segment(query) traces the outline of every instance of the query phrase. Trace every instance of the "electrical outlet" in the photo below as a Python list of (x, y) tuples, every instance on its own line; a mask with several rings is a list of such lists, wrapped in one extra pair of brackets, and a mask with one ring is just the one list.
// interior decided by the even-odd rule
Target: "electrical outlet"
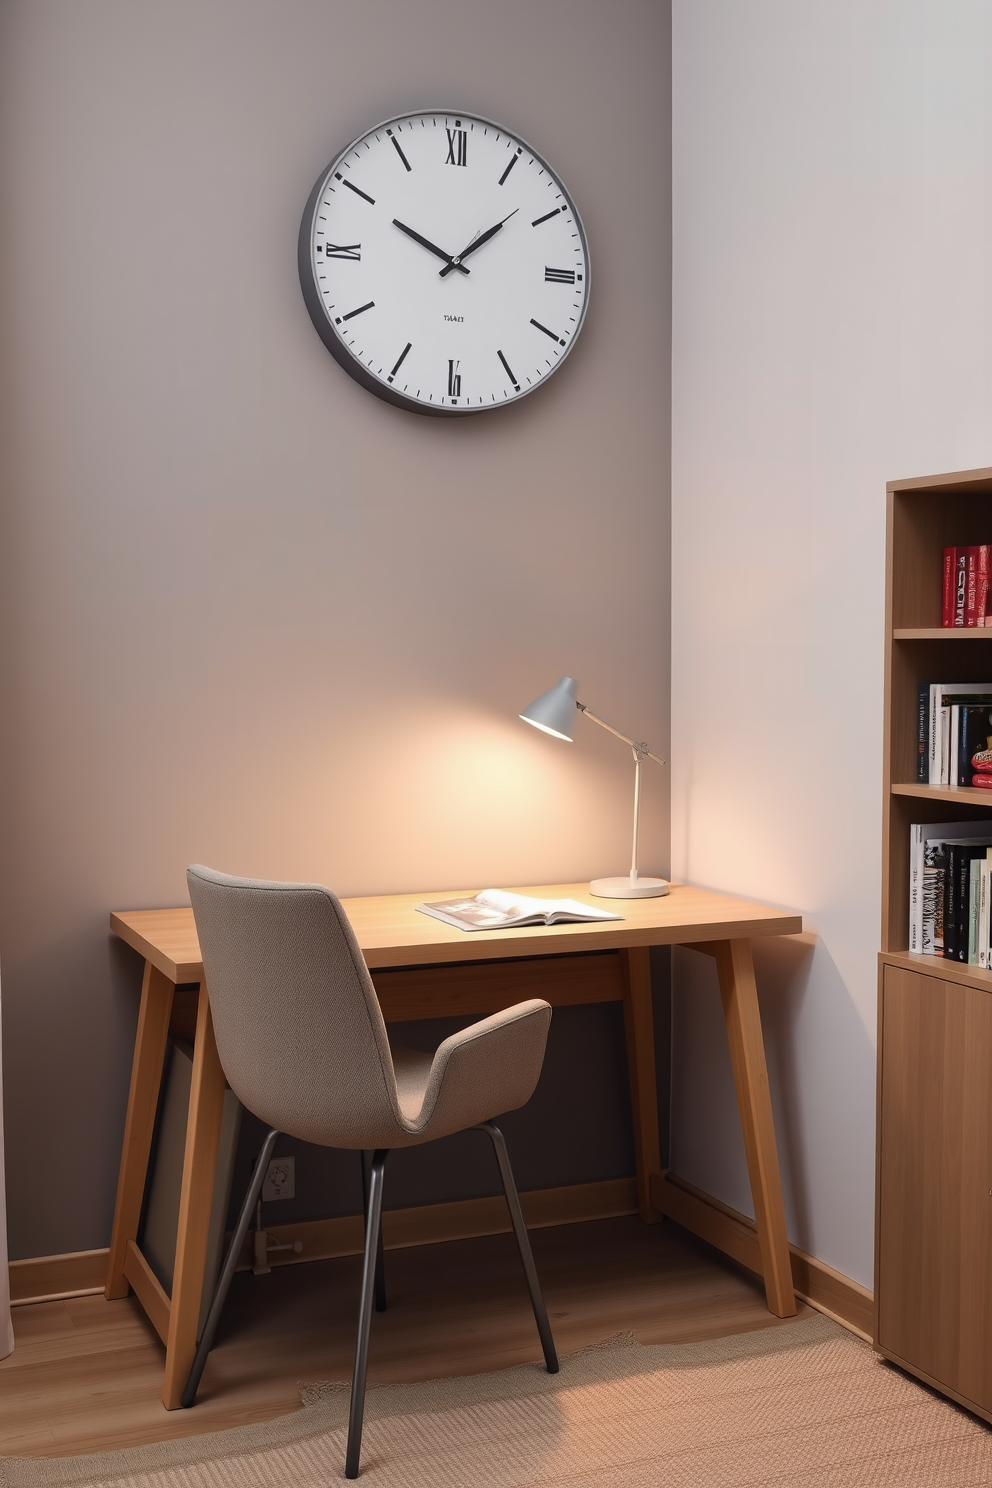
[(295, 1156), (275, 1158), (269, 1162), (260, 1197), (265, 1201), (295, 1198)]

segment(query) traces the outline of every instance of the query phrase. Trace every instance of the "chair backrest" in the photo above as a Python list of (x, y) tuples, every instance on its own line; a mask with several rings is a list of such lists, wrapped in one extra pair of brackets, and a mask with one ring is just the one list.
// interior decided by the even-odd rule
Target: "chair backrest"
[(388, 1145), (387, 1134), (397, 1129), (400, 1119), (392, 1060), (378, 999), (356, 938), (336, 896), (323, 886), (242, 879), (194, 864), (187, 877), (207, 983), (219, 1056), (229, 1084), (247, 1109), (278, 1130), (321, 1144), (348, 1147)]

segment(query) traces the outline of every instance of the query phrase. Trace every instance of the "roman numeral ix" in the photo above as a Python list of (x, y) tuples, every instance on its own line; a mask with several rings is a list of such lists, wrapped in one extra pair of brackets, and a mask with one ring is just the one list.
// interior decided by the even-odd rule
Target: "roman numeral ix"
[(574, 285), (576, 281), (576, 271), (546, 267), (545, 270), (545, 281), (570, 285)]
[[(361, 255), (361, 244), (339, 245), (328, 242), (324, 248), (325, 258), (335, 258), (352, 261), (360, 261)], [(317, 244), (317, 252), (321, 252), (321, 245)]]
[(467, 132), (459, 128), (453, 129), (446, 129), (448, 144), (448, 152), (445, 163), (463, 167), (467, 165)]

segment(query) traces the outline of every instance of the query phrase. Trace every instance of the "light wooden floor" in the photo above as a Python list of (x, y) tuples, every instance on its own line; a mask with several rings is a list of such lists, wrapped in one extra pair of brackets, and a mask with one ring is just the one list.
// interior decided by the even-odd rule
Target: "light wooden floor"
[[(160, 1402), (163, 1348), (134, 1299), (108, 1302), (99, 1295), (14, 1309), (16, 1351), (0, 1364), (0, 1454), (53, 1455), (95, 1451), (275, 1417), (299, 1407), (299, 1381), (350, 1377), (359, 1276), (357, 1257), (278, 1268), (266, 1277), (237, 1275), (194, 1410), (166, 1412)], [(564, 1354), (623, 1329), (647, 1343), (688, 1341), (779, 1325), (766, 1310), (760, 1283), (670, 1222), (653, 1226), (627, 1218), (534, 1231), (531, 1238), (559, 1351)], [(369, 1382), (409, 1380), (484, 1371), (541, 1357), (513, 1239), (508, 1234), (386, 1253), (389, 1310), (373, 1320)]]

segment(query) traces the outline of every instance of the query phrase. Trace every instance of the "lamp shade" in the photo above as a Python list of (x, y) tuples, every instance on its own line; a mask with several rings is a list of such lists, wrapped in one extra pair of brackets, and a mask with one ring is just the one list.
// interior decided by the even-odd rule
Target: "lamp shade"
[(538, 697), (523, 710), (519, 716), (525, 721), (555, 737), (572, 742), (578, 683), (574, 678), (564, 675), (553, 688)]

